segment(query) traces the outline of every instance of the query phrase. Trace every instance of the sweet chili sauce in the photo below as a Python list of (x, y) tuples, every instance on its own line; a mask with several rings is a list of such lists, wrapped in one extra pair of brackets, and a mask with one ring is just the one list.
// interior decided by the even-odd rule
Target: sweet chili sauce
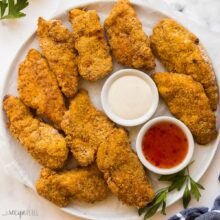
[(155, 166), (161, 168), (171, 168), (176, 166), (182, 162), (186, 156), (188, 149), (188, 142), (186, 136), (180, 127), (170, 122), (161, 122), (152, 126), (145, 134), (142, 143), (142, 150), (144, 155), (147, 160)]

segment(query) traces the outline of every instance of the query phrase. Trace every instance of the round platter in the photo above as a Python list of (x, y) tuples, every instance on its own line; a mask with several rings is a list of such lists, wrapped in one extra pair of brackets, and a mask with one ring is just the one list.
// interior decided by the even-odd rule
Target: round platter
[[(114, 219), (121, 220), (130, 219), (130, 220), (139, 218), (136, 208), (122, 204), (115, 196), (111, 195), (106, 200), (92, 204), (75, 201), (63, 210), (73, 215), (85, 218), (98, 220), (101, 219)], [(10, 153), (13, 158), (13, 163), (16, 164), (16, 168), (22, 177), (21, 181), (30, 187), (35, 191), (35, 182), (38, 177), (39, 173), (41, 167), (31, 157), (11, 136), (7, 130), (6, 125), (6, 119), (4, 113), (1, 111), (0, 119), (3, 132), (1, 136), (4, 137), (1, 142), (3, 146), (8, 148)], [(30, 48), (34, 48), (39, 49), (36, 34), (35, 32), (24, 44), (18, 52), (10, 67), (5, 81), (1, 101), (5, 94), (10, 94), (17, 95), (17, 72), (19, 63), (22, 61)], [(195, 145), (195, 151), (193, 156), (194, 164), (191, 166), (190, 171), (194, 179), (198, 181), (206, 171), (214, 156), (220, 139), (220, 134), (212, 143), (205, 146)], [(151, 35), (152, 27), (161, 19), (168, 16), (138, 1), (132, 1), (139, 18), (142, 23), (144, 31), (149, 35)], [(90, 83), (83, 80), (80, 81), (80, 87), (87, 89), (94, 105), (99, 109), (103, 110), (101, 104), (101, 99), (100, 95), (102, 86), (106, 79), (94, 83)], [(79, 7), (96, 10), (100, 17), (102, 25), (116, 1), (97, 1), (84, 5), (79, 5)], [(214, 48), (213, 41), (203, 41), (204, 36), (202, 32), (197, 31), (196, 35), (200, 38), (211, 58), (215, 55), (211, 50)], [(161, 99), (157, 110), (153, 117), (164, 115), (171, 116), (167, 108)], [(167, 207), (181, 198), (183, 191), (169, 193), (167, 203)], [(135, 142), (137, 134), (141, 126), (128, 128), (132, 146), (135, 150)], [(158, 175), (150, 173), (149, 174), (152, 184), (155, 190), (164, 186), (162, 183), (158, 182)], [(71, 30), (71, 27), (68, 21), (67, 15), (67, 11), (53, 17), (59, 19)], [(220, 76), (220, 66), (212, 60), (218, 83)], [(121, 69), (126, 68), (114, 62), (114, 72)], [(153, 71), (164, 71), (164, 69), (157, 60), (157, 68)], [(218, 107), (218, 113), (217, 117), (219, 126), (220, 111)], [(190, 31), (195, 32), (196, 28)]]

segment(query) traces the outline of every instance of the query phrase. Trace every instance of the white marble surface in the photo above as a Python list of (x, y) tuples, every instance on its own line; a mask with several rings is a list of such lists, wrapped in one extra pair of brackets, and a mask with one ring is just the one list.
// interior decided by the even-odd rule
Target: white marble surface
[(220, 1), (218, 0), (180, 0), (182, 1), (174, 0), (164, 0), (169, 4), (175, 9), (194, 20), (201, 25), (206, 27), (211, 30), (216, 32), (220, 32), (220, 13), (219, 15), (220, 7)]
[[(3, 216), (9, 210), (35, 210), (34, 216), (22, 216), (22, 219), (31, 220), (64, 220), (79, 220), (79, 218), (74, 217), (63, 212), (53, 204), (41, 198), (33, 192), (11, 177), (4, 173), (1, 165), (0, 168), (0, 220), (10, 220), (19, 219), (19, 216), (11, 216), (13, 215)], [(36, 20), (39, 15), (46, 17), (48, 17), (54, 13), (57, 9), (62, 10), (63, 5), (69, 1), (67, 0), (46, 0), (48, 1), (40, 0), (30, 0), (30, 6), (26, 9), (27, 17), (16, 21), (10, 21), (0, 22), (0, 66), (1, 78), (3, 78), (6, 72), (8, 67), (16, 52), (20, 47), (22, 43), (36, 27), (31, 24), (36, 23)], [(184, 0), (180, 1), (176, 0), (165, 0), (173, 9), (185, 14), (189, 18), (191, 18), (208, 29), (213, 31), (220, 32), (220, 0)], [(202, 197), (198, 204), (194, 201), (191, 202), (190, 206), (199, 205), (211, 206), (214, 198), (220, 193), (220, 185), (217, 180), (218, 175), (220, 172), (220, 148), (219, 148), (211, 165), (206, 173), (201, 180), (201, 184), (205, 186), (206, 190), (202, 193)], [(181, 209), (181, 202), (178, 202), (167, 209), (167, 216), (165, 217), (158, 214), (153, 217), (154, 220), (165, 219)], [(0, 89), (2, 85), (0, 79)], [(83, 0), (77, 0), (81, 2)]]

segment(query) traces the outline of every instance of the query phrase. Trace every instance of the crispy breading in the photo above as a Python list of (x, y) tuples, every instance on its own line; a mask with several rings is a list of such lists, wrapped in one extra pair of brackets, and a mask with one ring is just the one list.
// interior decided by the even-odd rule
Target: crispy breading
[(110, 54), (110, 50), (104, 38), (104, 31), (100, 23), (98, 15), (96, 11), (92, 10), (86, 11), (78, 9), (74, 9), (69, 12), (69, 19), (72, 24), (74, 33), (75, 43), (75, 47), (79, 53), (78, 60), (78, 69), (81, 76), (85, 79), (91, 81), (95, 81), (100, 79), (104, 77), (109, 74), (112, 70), (112, 59)]
[(117, 62), (121, 64), (129, 67), (138, 68), (143, 68), (147, 70), (154, 69), (155, 65), (155, 60), (153, 55), (151, 51), (149, 37), (143, 32), (142, 25), (136, 14), (134, 9), (128, 0), (119, 0), (113, 8), (110, 14), (106, 20), (104, 25), (111, 48), (114, 56)]
[(175, 72), (189, 75), (193, 77), (193, 79), (201, 83), (203, 86), (210, 103), (212, 110), (216, 110), (218, 102), (218, 90), (212, 65), (197, 37), (175, 21), (171, 19), (163, 19), (154, 27), (152, 36), (151, 37), (151, 44), (152, 50), (156, 57), (158, 57), (170, 73), (171, 72)]
[(18, 90), (20, 99), (28, 106), (32, 108), (37, 110), (37, 114), (41, 115), (50, 120), (54, 123), (55, 127), (60, 128), (60, 124), (64, 113), (66, 109), (64, 99), (60, 90), (59, 89), (56, 78), (49, 68), (47, 61), (42, 56), (37, 50), (31, 49), (28, 53), (24, 61), (20, 64), (19, 68), (18, 81)]
[(84, 90), (80, 90), (76, 96), (71, 101), (69, 110), (65, 113), (64, 118), (61, 124), (62, 128), (67, 135), (66, 139), (68, 144), (69, 145), (74, 156), (82, 166), (86, 166), (95, 160), (97, 150), (99, 151), (97, 162), (99, 168), (104, 174), (105, 179), (111, 191), (119, 197), (124, 203), (131, 205), (136, 205), (137, 207), (141, 207), (148, 203), (153, 198), (154, 194), (145, 174), (143, 167), (138, 159), (137, 155), (131, 150), (128, 137), (124, 130), (116, 127), (114, 123), (109, 120), (104, 114), (93, 106), (89, 98), (88, 93)]
[(148, 204), (154, 197), (154, 192), (148, 180), (143, 167), (136, 154), (131, 149), (128, 136), (124, 129), (121, 128), (116, 130), (110, 135), (106, 141), (102, 143), (98, 149), (97, 158), (97, 164), (99, 169), (104, 173), (104, 177), (111, 191), (123, 202), (129, 205), (133, 205), (140, 208)]
[(78, 88), (78, 80), (77, 57), (77, 53), (74, 47), (74, 40), (73, 35), (66, 27), (62, 25), (61, 21), (55, 20), (47, 21), (40, 17), (38, 20), (38, 28), (37, 33), (40, 46), (42, 50), (42, 54), (47, 58), (49, 65), (51, 69), (54, 73), (57, 79), (59, 85), (62, 91), (67, 97), (71, 97), (77, 92)]
[(73, 170), (67, 171), (55, 172), (49, 169), (45, 168), (41, 169), (41, 174), (36, 184), (36, 187), (38, 194), (44, 197), (59, 206), (64, 207), (76, 199), (82, 201), (92, 203), (103, 200), (107, 197), (108, 193), (108, 189), (106, 184), (102, 176), (102, 174), (95, 165), (84, 168), (80, 168)]
[(92, 163), (95, 159), (96, 152), (101, 142), (105, 142), (109, 134), (112, 133), (115, 128), (115, 124), (108, 119), (103, 113), (95, 108), (92, 104), (89, 98), (87, 91), (81, 89), (76, 95), (70, 102), (70, 108), (65, 114), (62, 121), (61, 126), (63, 130), (67, 136), (66, 139), (67, 143), (71, 150), (75, 158), (81, 166), (86, 166)]
[(37, 119), (33, 118), (33, 117), (28, 107), (23, 104), (20, 99), (12, 96), (6, 96), (4, 100), (3, 105), (5, 111), (8, 119), (8, 128), (12, 134), (28, 151), (32, 156), (35, 159), (42, 165), (51, 169), (59, 169), (63, 167), (68, 155), (68, 151), (64, 137), (55, 129), (51, 126), (42, 122)]
[(176, 117), (186, 124), (191, 131), (197, 143), (202, 144), (207, 144), (211, 141), (216, 138), (217, 134), (216, 125), (216, 117), (212, 110), (210, 106), (209, 101), (201, 84), (193, 80), (191, 76), (183, 75), (185, 74), (169, 73), (158, 73), (154, 75), (154, 79), (157, 85), (159, 92), (167, 104), (171, 113)]

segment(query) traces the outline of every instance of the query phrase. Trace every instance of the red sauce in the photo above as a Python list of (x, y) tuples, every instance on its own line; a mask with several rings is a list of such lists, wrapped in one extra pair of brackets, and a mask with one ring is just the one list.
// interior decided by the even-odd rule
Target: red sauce
[(142, 143), (142, 148), (145, 158), (151, 163), (155, 166), (162, 168), (171, 168), (176, 166), (182, 162), (186, 156), (188, 149), (188, 142), (186, 136), (180, 127), (170, 122), (160, 122), (151, 127), (145, 134)]

